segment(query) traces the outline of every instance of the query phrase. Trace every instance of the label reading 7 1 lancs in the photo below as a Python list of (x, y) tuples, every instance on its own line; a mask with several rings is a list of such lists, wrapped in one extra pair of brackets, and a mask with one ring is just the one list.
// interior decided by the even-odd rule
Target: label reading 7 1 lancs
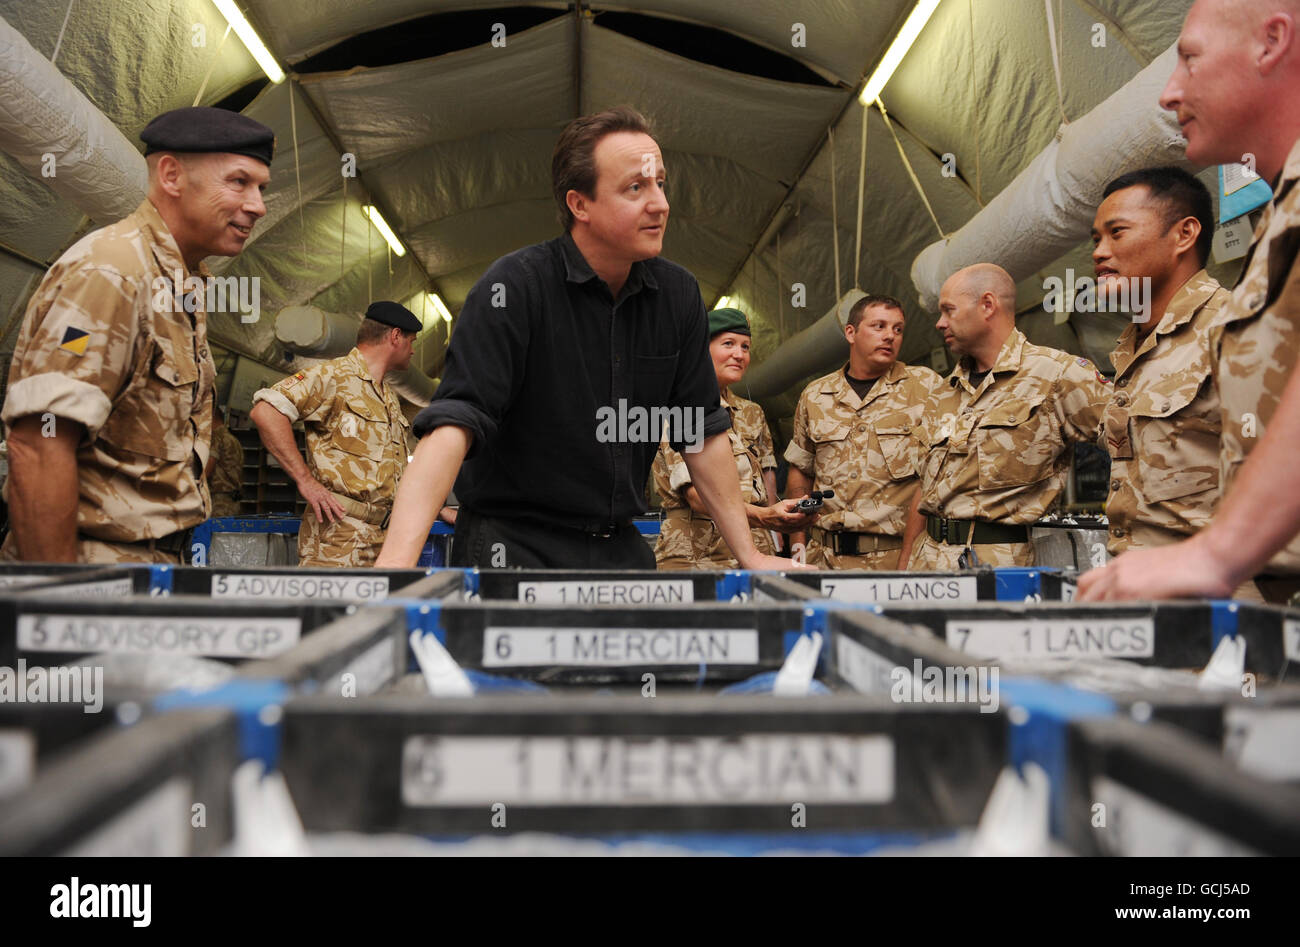
[(753, 665), (758, 663), (758, 632), (745, 629), (671, 629), (649, 628), (611, 629), (568, 627), (492, 627), (485, 629), (483, 639), (483, 667), (561, 665), (566, 666), (607, 667), (661, 665)]
[(606, 580), (542, 581), (521, 582), (518, 586), (518, 602), (549, 604), (605, 605), (665, 605), (693, 603), (693, 585), (691, 580), (645, 579), (610, 579)]
[(951, 647), (979, 657), (997, 658), (1014, 657), (1121, 657), (1128, 658), (1149, 657), (1154, 654), (1154, 622), (1150, 617), (1129, 617), (1109, 618), (1091, 617), (1018, 620), (1013, 619), (949, 620), (946, 624), (946, 641)]
[(821, 591), (823, 595), (840, 601), (889, 604), (924, 602), (977, 602), (977, 580), (974, 576), (959, 577), (846, 578), (822, 578)]
[(76, 614), (21, 614), (17, 620), (17, 645), (19, 649), (33, 651), (171, 654), (218, 657), (265, 658), (286, 651), (299, 641), (302, 622), (296, 618), (221, 618), (209, 616), (123, 616)]

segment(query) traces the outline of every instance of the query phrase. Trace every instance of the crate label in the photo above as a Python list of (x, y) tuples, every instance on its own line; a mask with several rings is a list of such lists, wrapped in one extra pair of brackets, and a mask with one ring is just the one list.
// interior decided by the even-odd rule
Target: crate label
[(1193, 857), (1254, 856), (1260, 853), (1168, 807), (1129, 787), (1101, 775), (1092, 781), (1092, 801), (1104, 805), (1106, 826), (1094, 829), (1104, 850), (1112, 855), (1146, 857)]
[(19, 587), (59, 579), (58, 575), (35, 573), (9, 573), (0, 575), (0, 589)]
[(17, 728), (0, 729), (0, 798), (10, 795), (26, 787), (32, 780), (35, 770), (36, 745), (34, 735), (28, 730)]
[(960, 577), (909, 578), (841, 578), (829, 577), (821, 579), (821, 595), (841, 601), (888, 604), (907, 604), (921, 602), (977, 602), (977, 580), (974, 576)]
[(889, 694), (894, 685), (896, 676), (906, 679), (911, 677), (910, 670), (877, 654), (845, 634), (837, 633), (835, 650), (836, 668), (838, 674), (852, 685), (858, 692), (866, 694)]
[(201, 616), (126, 616), (71, 614), (28, 614), (17, 617), (17, 645), (20, 650), (66, 652), (102, 652), (156, 654), (178, 654), (216, 657), (265, 658), (282, 653), (297, 643), (301, 634), (301, 620), (296, 618), (224, 618)]
[(1094, 616), (1080, 618), (951, 620), (946, 622), (946, 640), (949, 646), (975, 656), (992, 658), (1021, 657), (1072, 658), (1077, 657), (1151, 657), (1154, 653), (1154, 620), (1149, 617), (1109, 618)]
[(1272, 781), (1300, 781), (1300, 707), (1257, 708), (1231, 707), (1225, 713), (1224, 752), (1240, 769), (1258, 777)]
[(788, 805), (792, 802), (882, 804), (894, 799), (894, 743), (889, 736), (804, 733), (723, 736), (565, 737), (539, 736), (481, 737), (411, 735), (404, 744), (401, 777), (403, 802), (409, 806), (484, 806), (497, 802), (534, 806), (567, 805)]
[(212, 576), (211, 598), (246, 598), (309, 599), (344, 601), (366, 601), (384, 599), (389, 593), (389, 578), (385, 576), (360, 576), (268, 575), (229, 573), (217, 573)]
[(577, 628), (569, 627), (488, 627), (483, 632), (483, 667), (492, 667), (560, 665), (594, 667), (700, 665), (757, 665), (759, 660), (757, 631), (744, 629)]
[(351, 674), (354, 678), (352, 693), (357, 697), (372, 694), (394, 679), (398, 673), (393, 640), (386, 638), (353, 659), (337, 674), (322, 686), (318, 693), (339, 696), (343, 694), (343, 674)]
[(60, 854), (67, 856), (149, 857), (153, 856), (172, 857), (189, 855), (191, 826), (191, 789), (188, 780), (176, 776), (85, 836), (73, 846)]
[(134, 594), (132, 578), (127, 576), (118, 578), (65, 584), (30, 590), (31, 596), (40, 596), (83, 599), (128, 597)]
[(1060, 601), (1065, 602), (1073, 602), (1076, 596), (1078, 587), (1077, 582), (1065, 580), (1062, 580), (1060, 584)]
[(1288, 660), (1300, 661), (1300, 620), (1289, 619), (1284, 622), (1284, 653)]
[(693, 582), (689, 580), (645, 579), (620, 579), (616, 580), (541, 581), (520, 582), (518, 586), (518, 601), (533, 604), (617, 605), (635, 606), (648, 605), (668, 605), (694, 603)]

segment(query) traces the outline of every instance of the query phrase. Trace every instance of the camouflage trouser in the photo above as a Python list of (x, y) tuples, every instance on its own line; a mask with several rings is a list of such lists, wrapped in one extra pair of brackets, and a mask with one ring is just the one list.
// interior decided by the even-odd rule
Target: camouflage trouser
[(302, 567), (338, 567), (357, 568), (373, 566), (382, 547), (386, 532), (383, 527), (366, 523), (359, 519), (346, 515), (336, 522), (323, 524), (317, 522), (314, 512), (308, 508), (303, 517), (298, 536), (298, 565)]
[(212, 510), (211, 517), (237, 517), (241, 515), (239, 500), (235, 500), (234, 494), (224, 493), (212, 493)]
[[(182, 564), (181, 553), (152, 549), (147, 544), (129, 543), (115, 543), (98, 540), (79, 534), (77, 539), (78, 561), (90, 564), (140, 563), (178, 565)], [(0, 549), (0, 562), (19, 562), (14, 534), (10, 532)]]
[[(960, 570), (959, 558), (967, 547), (962, 545), (936, 543), (928, 534), (922, 533), (914, 545), (908, 567), (910, 571), (932, 571), (949, 572)], [(1036, 563), (1032, 543), (1017, 543), (975, 544), (970, 546), (978, 557), (980, 564), (997, 567), (1032, 566)]]
[(805, 560), (807, 564), (824, 569), (866, 571), (894, 571), (898, 570), (901, 548), (882, 550), (854, 556), (836, 554), (820, 541), (816, 532), (809, 532)]
[[(661, 526), (660, 534), (655, 546), (656, 568), (665, 571), (700, 570), (726, 570), (739, 568), (738, 562), (712, 519), (700, 514), (693, 515), (689, 509), (675, 509), (667, 512)], [(759, 554), (772, 555), (776, 551), (768, 530), (751, 527), (751, 536)]]

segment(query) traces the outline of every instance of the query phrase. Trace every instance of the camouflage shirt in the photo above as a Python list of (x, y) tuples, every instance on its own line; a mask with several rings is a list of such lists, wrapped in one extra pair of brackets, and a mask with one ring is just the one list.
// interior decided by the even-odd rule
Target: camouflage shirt
[(1087, 359), (1030, 343), (1018, 329), (1011, 330), (992, 369), (977, 388), (969, 383), (970, 359), (964, 357), (931, 398), (914, 433), (920, 443), (921, 513), (957, 519), (1022, 524), (1033, 524), (1053, 505), (1063, 488), (1069, 441), (1095, 442), (1102, 412), (1109, 397), (1108, 383)]
[[(655, 548), (656, 559), (661, 567), (704, 565), (734, 569), (738, 562), (710, 517), (691, 510), (684, 493), (691, 484), (691, 475), (681, 454), (672, 450), (665, 438), (652, 464), (652, 476), (666, 513)], [(728, 436), (737, 467), (742, 502), (759, 506), (771, 505), (763, 479), (763, 471), (776, 469), (772, 440), (762, 409), (755, 403), (723, 390), (720, 404), (727, 409), (732, 422)], [(766, 530), (756, 528), (750, 530), (760, 552), (773, 552), (772, 540)]]
[[(1259, 441), (1278, 406), (1284, 388), (1300, 356), (1300, 268), (1297, 264), (1300, 242), (1300, 139), (1291, 150), (1276, 187), (1274, 198), (1260, 219), (1240, 280), (1215, 324), (1225, 327), (1217, 371), (1222, 409), (1220, 468), (1222, 490), (1226, 494), (1247, 455)], [(1300, 573), (1300, 535), (1269, 562), (1265, 571), (1275, 573)]]
[(1220, 405), (1213, 371), (1222, 330), (1211, 327), (1230, 294), (1202, 269), (1179, 289), (1158, 325), (1138, 344), (1137, 324), (1127, 326), (1110, 358), (1117, 372), (1103, 417), (1101, 445), (1112, 458), (1110, 489), (1106, 507), (1110, 528), (1108, 548), (1113, 555), (1128, 549), (1164, 545), (1181, 540), (1208, 524), (1219, 495), (1219, 456)]
[(302, 421), (306, 431), (307, 462), (313, 476), (331, 491), (362, 503), (391, 504), (415, 442), (396, 395), (388, 384), (372, 379), (366, 362), (356, 347), (347, 354), (290, 376), (272, 387), (255, 392), (253, 402), (265, 401), (293, 421)]
[(784, 454), (787, 461), (813, 480), (815, 490), (834, 489), (834, 497), (826, 500), (817, 525), (824, 530), (843, 530), (901, 536), (916, 483), (919, 448), (912, 435), (928, 398), (941, 387), (942, 379), (928, 368), (895, 362), (861, 399), (846, 379), (844, 367), (812, 382), (801, 394), (795, 413), (792, 439)]
[(204, 292), (181, 296), (186, 278), (209, 276), (204, 266), (194, 275), (187, 270), (172, 235), (156, 209), (147, 199), (128, 218), (83, 237), (52, 265), (29, 302), (13, 356), (2, 420), (7, 424), (30, 414), (83, 424), (86, 433), (77, 450), (79, 489), (77, 528), (84, 535), (108, 542), (133, 542), (162, 537), (205, 520), (211, 507), (203, 472), (209, 453), (215, 368), (208, 348)]

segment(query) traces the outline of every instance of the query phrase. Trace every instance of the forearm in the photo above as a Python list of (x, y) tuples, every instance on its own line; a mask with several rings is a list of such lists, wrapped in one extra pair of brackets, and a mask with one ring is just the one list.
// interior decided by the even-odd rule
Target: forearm
[[(685, 490), (683, 495), (693, 512), (704, 515), (709, 515), (709, 511), (706, 505), (693, 485), (688, 485)], [(766, 508), (751, 504), (745, 503), (744, 508), (748, 523), (754, 527), (766, 527), (766, 520), (767, 512)]]
[(899, 565), (900, 570), (906, 570), (914, 544), (925, 527), (925, 517), (919, 512), (920, 496), (921, 490), (918, 482), (917, 488), (908, 507), (908, 512), (903, 535), (903, 542)]
[(80, 424), (59, 418), (56, 425), (56, 436), (49, 438), (41, 437), (37, 418), (22, 418), (13, 426), (8, 443), (10, 468), (8, 486), (10, 526), (22, 560), (32, 562), (78, 562), (77, 529), (77, 511), (79, 496), (76, 450), (83, 429)]
[(1269, 560), (1300, 532), (1300, 492), (1294, 489), (1296, 471), (1300, 468), (1300, 373), (1293, 370), (1275, 414), (1258, 444), (1247, 458), (1209, 526), (1194, 540), (1203, 544), (1211, 557), (1223, 563), (1232, 587), (1260, 572)]
[[(811, 493), (813, 486), (813, 480), (796, 467), (790, 464), (787, 471), (786, 497), (794, 499), (801, 498)], [(807, 542), (807, 536), (806, 531), (790, 533), (791, 549), (798, 545), (806, 548)]]
[(298, 450), (291, 423), (287, 417), (267, 402), (258, 402), (251, 411), (250, 418), (256, 425), (263, 444), (290, 477), (297, 483), (301, 484), (303, 480), (311, 477), (310, 471)]
[(399, 485), (384, 545), (376, 562), (376, 567), (401, 568), (414, 566), (435, 519), (451, 490), (471, 443), (471, 435), (467, 429), (454, 426), (444, 426), (435, 429), (421, 439)]
[(741, 566), (746, 569), (759, 555), (754, 546), (744, 505), (741, 499), (735, 463), (726, 434), (718, 434), (706, 439), (701, 451), (684, 455), (693, 485), (705, 503), (708, 512)]

